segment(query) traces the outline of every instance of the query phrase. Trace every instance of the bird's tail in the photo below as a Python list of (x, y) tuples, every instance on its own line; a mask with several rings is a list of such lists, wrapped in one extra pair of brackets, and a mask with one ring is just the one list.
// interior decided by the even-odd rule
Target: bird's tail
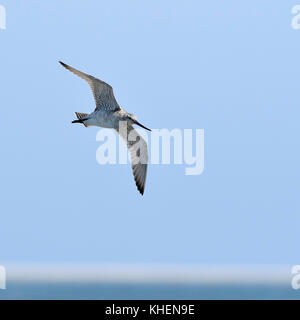
[(73, 120), (72, 123), (83, 123), (84, 125), (84, 120), (87, 120), (89, 115), (90, 114), (84, 113), (75, 112), (75, 116), (76, 115), (78, 120)]

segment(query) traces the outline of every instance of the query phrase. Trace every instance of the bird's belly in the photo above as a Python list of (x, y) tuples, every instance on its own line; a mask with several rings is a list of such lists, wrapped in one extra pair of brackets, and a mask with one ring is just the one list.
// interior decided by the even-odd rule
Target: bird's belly
[(113, 115), (112, 113), (108, 114), (103, 112), (97, 112), (95, 119), (96, 121), (96, 125), (105, 128), (113, 128), (117, 127), (116, 119)]
[(113, 122), (109, 120), (109, 121), (102, 120), (98, 120), (97, 122), (97, 126), (105, 128), (114, 128), (115, 126)]

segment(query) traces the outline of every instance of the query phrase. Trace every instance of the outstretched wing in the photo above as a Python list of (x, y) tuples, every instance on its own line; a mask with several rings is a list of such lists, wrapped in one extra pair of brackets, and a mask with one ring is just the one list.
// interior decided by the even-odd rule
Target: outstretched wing
[(116, 129), (117, 131), (124, 140), (130, 152), (131, 160), (131, 164), (135, 181), (137, 188), (143, 196), (144, 192), (147, 172), (148, 156), (147, 143), (131, 125), (127, 124), (127, 130), (122, 130), (122, 128)]
[(109, 110), (113, 111), (117, 111), (121, 109), (116, 100), (114, 96), (112, 87), (108, 84), (103, 81), (92, 76), (82, 72), (60, 61), (59, 61), (61, 65), (81, 78), (87, 81), (91, 88), (93, 93), (96, 105), (95, 111), (101, 109)]

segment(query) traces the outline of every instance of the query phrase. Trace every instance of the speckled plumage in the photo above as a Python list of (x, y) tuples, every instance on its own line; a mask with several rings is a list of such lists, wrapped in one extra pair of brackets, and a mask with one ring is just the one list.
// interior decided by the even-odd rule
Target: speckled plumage
[[(81, 78), (87, 81), (91, 88), (94, 96), (96, 107), (94, 111), (91, 114), (75, 112), (78, 120), (73, 121), (73, 123), (83, 123), (86, 127), (93, 126), (97, 126), (107, 128), (112, 128), (116, 130), (124, 140), (130, 152), (133, 173), (137, 188), (143, 196), (147, 172), (148, 156), (147, 143), (132, 126), (133, 124), (137, 124), (145, 129), (150, 130), (142, 125), (137, 121), (135, 116), (127, 112), (119, 106), (114, 96), (113, 90), (111, 86), (103, 81), (92, 76), (75, 69), (64, 63), (60, 62), (61, 65)], [(119, 126), (122, 121), (126, 121), (127, 127), (125, 131), (121, 130)], [(129, 139), (128, 135), (136, 137), (136, 140)]]

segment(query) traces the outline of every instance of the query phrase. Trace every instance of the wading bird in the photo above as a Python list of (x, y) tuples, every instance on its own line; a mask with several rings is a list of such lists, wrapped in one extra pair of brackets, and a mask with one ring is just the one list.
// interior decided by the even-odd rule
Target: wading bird
[[(99, 79), (75, 69), (68, 65), (60, 61), (59, 61), (61, 65), (78, 76), (87, 81), (91, 88), (94, 96), (96, 107), (94, 111), (91, 114), (76, 112), (77, 120), (72, 121), (72, 123), (82, 123), (85, 127), (92, 126), (96, 126), (115, 129), (125, 141), (130, 152), (133, 173), (137, 188), (142, 195), (144, 193), (147, 170), (148, 157), (147, 144), (145, 140), (134, 130), (133, 125), (137, 125), (147, 130), (152, 131), (139, 123), (134, 115), (127, 112), (119, 106), (114, 96), (112, 87), (108, 84)], [(126, 123), (126, 130), (121, 129), (121, 123)], [(135, 139), (129, 138), (133, 136)]]

